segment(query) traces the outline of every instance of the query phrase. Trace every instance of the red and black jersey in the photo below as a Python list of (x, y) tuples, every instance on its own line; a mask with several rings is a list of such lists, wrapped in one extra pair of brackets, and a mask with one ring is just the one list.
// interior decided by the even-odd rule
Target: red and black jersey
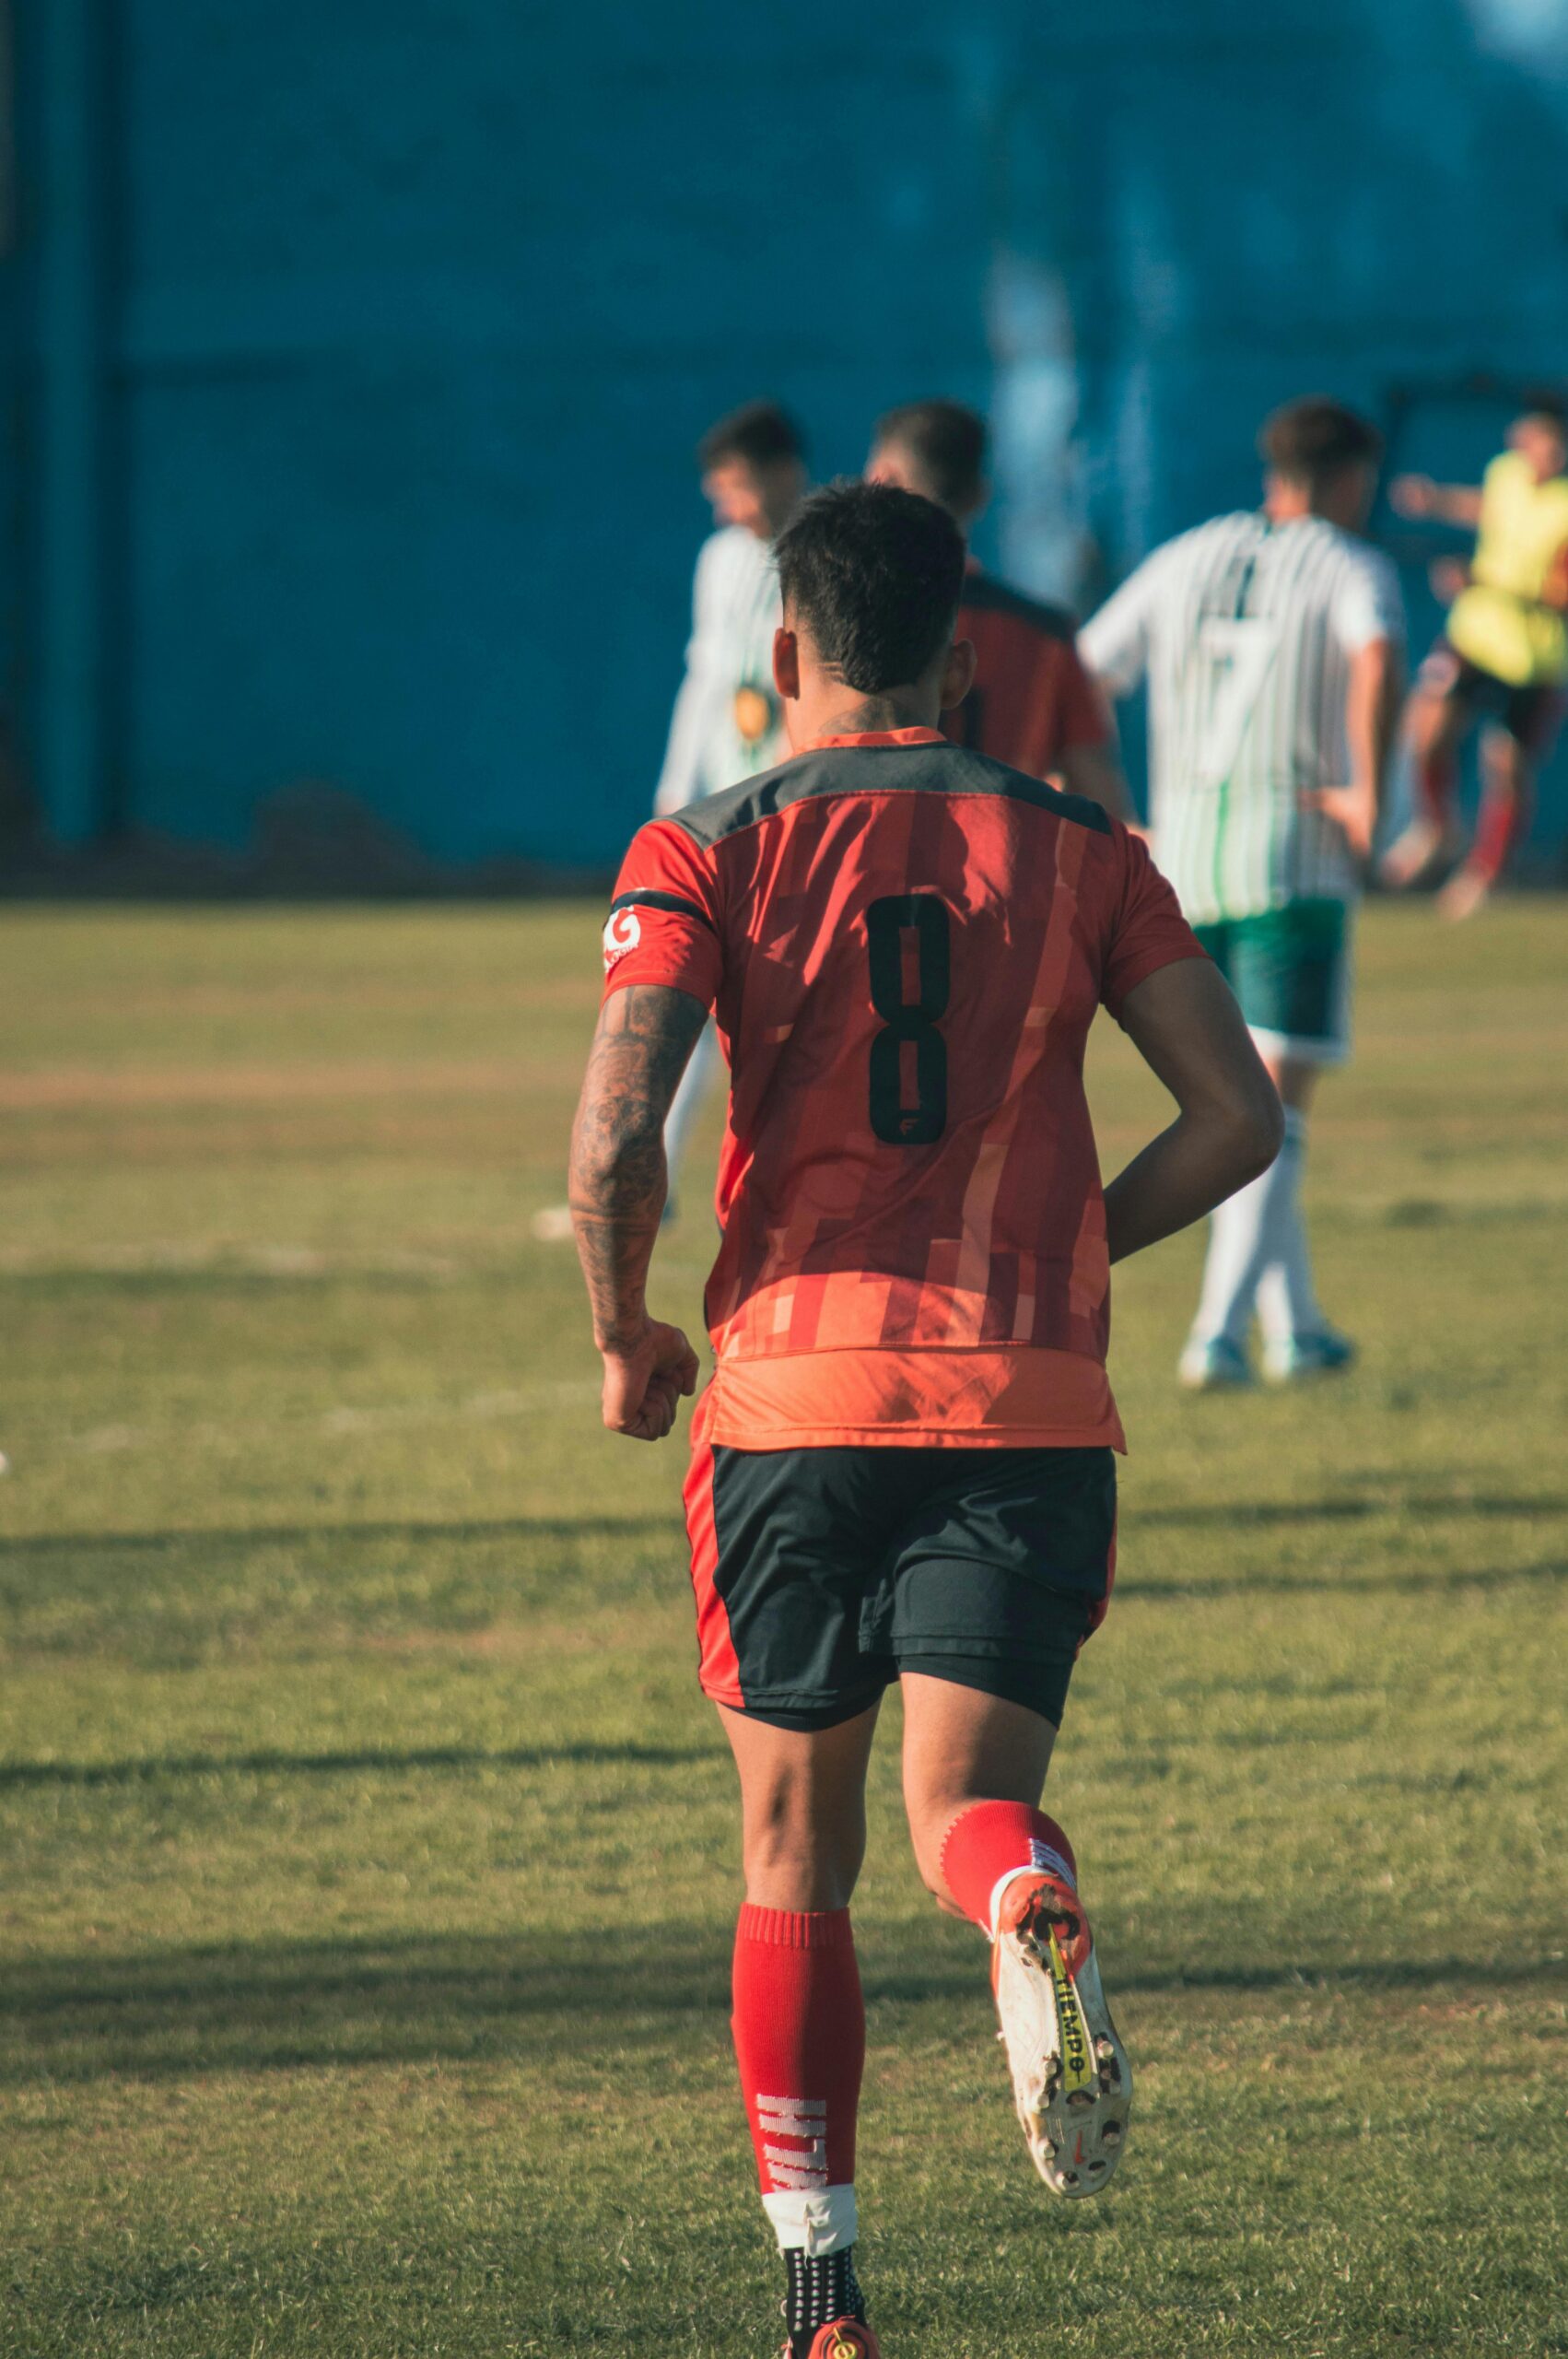
[(1204, 955), (1142, 844), (1099, 808), (945, 742), (934, 729), (825, 740), (778, 769), (641, 828), (625, 860), (605, 935), (606, 992), (641, 982), (676, 987), (714, 1009), (730, 1062), (732, 1091), (717, 1198), (723, 1239), (705, 1300), (719, 1367), (705, 1422), (712, 1439), (745, 1449), (850, 1442), (1120, 1444), (1106, 1374), (1108, 1269), (1097, 1161), (1082, 1074), (1093, 1015), (1168, 962)]
[(1113, 734), (1112, 719), (1103, 693), (1077, 652), (1074, 619), (1063, 610), (1034, 601), (970, 563), (954, 635), (975, 644), (977, 661), (975, 683), (963, 705), (946, 719), (952, 739), (1033, 777), (1043, 778), (1057, 770), (1067, 747), (1107, 744)]

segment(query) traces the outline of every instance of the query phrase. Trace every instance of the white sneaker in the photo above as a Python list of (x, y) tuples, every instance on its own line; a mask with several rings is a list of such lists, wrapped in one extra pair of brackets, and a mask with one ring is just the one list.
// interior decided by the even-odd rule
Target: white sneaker
[(1178, 1361), (1178, 1379), (1185, 1389), (1201, 1391), (1248, 1389), (1255, 1381), (1245, 1351), (1223, 1337), (1210, 1339), (1189, 1339)]
[(1020, 2120), (1035, 2165), (1047, 2186), (1068, 2199), (1094, 2194), (1106, 2185), (1124, 2148), (1132, 2092), (1130, 2067), (1106, 2007), (1086, 1916), (1072, 1887), (1048, 1874), (1026, 1869), (1008, 1883), (1000, 1898), (992, 1955), (992, 1983)]
[(1341, 1371), (1352, 1364), (1357, 1356), (1355, 1344), (1347, 1337), (1332, 1329), (1327, 1328), (1312, 1332), (1293, 1335), (1279, 1345), (1264, 1345), (1264, 1374), (1271, 1383), (1281, 1384)]

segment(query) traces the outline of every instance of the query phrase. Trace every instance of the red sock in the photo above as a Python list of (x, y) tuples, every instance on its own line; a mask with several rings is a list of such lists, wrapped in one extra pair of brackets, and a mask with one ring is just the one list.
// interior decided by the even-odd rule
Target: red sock
[(951, 1894), (970, 1919), (989, 1936), (994, 1937), (993, 1906), (1000, 1888), (1013, 1873), (1029, 1869), (1046, 1869), (1076, 1889), (1076, 1861), (1071, 1842), (1058, 1822), (1036, 1809), (1013, 1802), (988, 1801), (973, 1804), (955, 1819), (944, 1840), (941, 1867)]
[(1453, 751), (1445, 745), (1427, 754), (1413, 764), (1413, 780), (1417, 799), (1426, 818), (1445, 833), (1452, 823), (1457, 786), (1457, 764)]
[(1473, 845), (1466, 867), (1481, 877), (1489, 886), (1497, 882), (1515, 850), (1527, 832), (1532, 814), (1530, 798), (1523, 792), (1515, 792), (1511, 785), (1500, 788), (1489, 781), (1484, 786)]
[(765, 1909), (748, 1903), (741, 1909), (733, 1961), (733, 2038), (764, 2199), (781, 2247), (824, 2255), (855, 2243), (854, 2177), (857, 2115), (865, 2049), (865, 2015), (848, 1911), (795, 1912)]

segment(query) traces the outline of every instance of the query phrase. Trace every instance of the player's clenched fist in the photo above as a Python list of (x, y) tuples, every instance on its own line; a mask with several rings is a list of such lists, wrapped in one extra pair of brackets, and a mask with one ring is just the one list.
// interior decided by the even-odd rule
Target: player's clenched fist
[(698, 1358), (683, 1330), (649, 1319), (639, 1335), (629, 1344), (603, 1349), (603, 1419), (606, 1428), (651, 1442), (665, 1438), (673, 1426), (680, 1399), (694, 1394), (698, 1376)]

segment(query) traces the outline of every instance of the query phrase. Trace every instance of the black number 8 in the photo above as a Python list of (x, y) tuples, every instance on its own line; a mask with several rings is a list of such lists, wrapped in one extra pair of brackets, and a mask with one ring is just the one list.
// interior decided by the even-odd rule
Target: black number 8
[[(870, 1120), (874, 1135), (887, 1144), (922, 1146), (942, 1137), (947, 1120), (947, 1049), (937, 1025), (947, 1007), (950, 990), (950, 922), (947, 906), (934, 895), (887, 896), (869, 904), (866, 914), (872, 1002), (885, 1026), (872, 1041), (870, 1059)], [(913, 930), (918, 948), (918, 996), (912, 1003), (904, 999), (904, 933)], [(902, 1046), (914, 1043), (915, 1106), (903, 1105)]]

